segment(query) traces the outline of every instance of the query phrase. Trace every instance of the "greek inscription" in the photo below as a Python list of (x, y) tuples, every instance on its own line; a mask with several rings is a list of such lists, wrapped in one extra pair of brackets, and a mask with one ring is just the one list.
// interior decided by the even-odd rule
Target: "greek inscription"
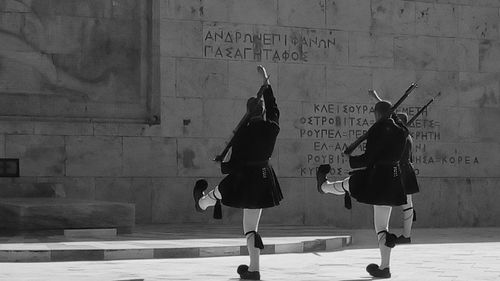
[[(303, 33), (293, 31), (284, 29), (279, 32), (246, 32), (236, 27), (214, 26), (204, 26), (203, 45), (204, 57), (211, 58), (237, 60), (249, 60), (281, 62), (305, 62), (309, 61), (309, 52), (316, 50), (323, 50), (337, 47), (335, 35), (331, 32), (327, 33), (321, 36), (314, 32), (310, 33), (305, 28)], [(241, 29), (246, 28), (243, 25)]]
[[(310, 141), (303, 159), (303, 165), (298, 172), (301, 176), (314, 176), (316, 167), (322, 164), (329, 164), (333, 167), (331, 175), (336, 176), (347, 176), (350, 170), (348, 157), (342, 154), (349, 144), (367, 132), (374, 123), (373, 104), (313, 103), (309, 108), (310, 115), (301, 116), (297, 120), (299, 125), (297, 129), (299, 139)], [(455, 166), (465, 166), (478, 165), (481, 159), (477, 156), (462, 152), (457, 148), (448, 153), (436, 149), (436, 144), (442, 141), (440, 122), (429, 117), (427, 111), (423, 111), (422, 116), (409, 127), (410, 133), (414, 140), (413, 151), (413, 161), (417, 175), (421, 173), (424, 166), (434, 167), (438, 165), (443, 168)], [(403, 107), (400, 111), (406, 112), (410, 117), (419, 111), (421, 107)], [(365, 152), (367, 142), (363, 142), (354, 154), (359, 154)]]

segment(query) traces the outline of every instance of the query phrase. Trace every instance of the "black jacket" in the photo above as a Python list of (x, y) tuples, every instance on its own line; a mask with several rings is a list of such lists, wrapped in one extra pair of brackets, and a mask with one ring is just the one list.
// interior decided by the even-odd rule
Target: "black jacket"
[(413, 142), (412, 137), (408, 134), (406, 141), (405, 147), (403, 153), (400, 163), (402, 175), (402, 179), (403, 185), (405, 189), (406, 194), (413, 194), (419, 192), (419, 188), (416, 176), (412, 162), (413, 157), (412, 154), (412, 150)]
[(235, 133), (230, 160), (225, 165), (224, 170), (229, 173), (222, 181), (219, 185), (219, 189), (222, 195), (222, 203), (228, 206), (240, 208), (266, 208), (276, 206), (283, 198), (279, 184), (273, 168), (269, 165), (268, 161), (272, 155), (278, 134), (280, 130), (279, 123), (279, 111), (271, 86), (265, 85), (263, 96), (265, 104), (265, 120), (253, 121), (243, 126)]
[(250, 122), (240, 128), (235, 134), (232, 149), (230, 161), (236, 167), (249, 162), (256, 162), (267, 161), (272, 155), (278, 134), (280, 130), (279, 123), (279, 116), (280, 114), (271, 86), (267, 84), (263, 94), (265, 106), (265, 114), (266, 120), (263, 120)]
[(376, 123), (369, 129), (365, 153), (358, 156), (351, 156), (349, 160), (351, 168), (359, 168), (366, 167), (366, 169), (355, 172), (349, 180), (351, 196), (360, 202), (375, 205), (387, 205), (394, 206), (401, 205), (406, 203), (406, 198), (404, 188), (402, 184), (401, 177), (400, 160), (404, 151), (408, 130), (403, 126), (396, 124), (393, 119), (387, 118)]

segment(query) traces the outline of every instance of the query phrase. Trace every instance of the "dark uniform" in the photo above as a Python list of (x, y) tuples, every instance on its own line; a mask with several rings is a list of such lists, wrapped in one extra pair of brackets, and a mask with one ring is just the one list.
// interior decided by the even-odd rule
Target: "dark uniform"
[(419, 192), (419, 188), (416, 176), (412, 162), (412, 150), (413, 142), (412, 137), (408, 134), (406, 141), (405, 147), (403, 153), (400, 163), (401, 168), (403, 185), (405, 189), (407, 195), (413, 194)]
[(277, 178), (273, 169), (269, 163), (269, 160), (273, 152), (277, 136), (280, 130), (279, 123), (279, 112), (273, 92), (270, 85), (264, 85), (265, 89), (263, 94), (265, 106), (265, 112), (266, 120), (253, 121), (242, 127), (237, 131), (234, 137), (231, 156), (229, 162), (222, 165), (223, 173), (230, 173), (219, 183), (219, 190), (222, 195), (222, 203), (227, 206), (239, 208), (256, 209), (273, 207), (279, 204), (283, 197)]
[(351, 168), (359, 168), (366, 167), (366, 169), (356, 171), (349, 179), (349, 189), (351, 194), (358, 202), (374, 205), (378, 205), (399, 206), (407, 203), (404, 189), (401, 178), (401, 170), (399, 162), (405, 147), (405, 141), (409, 131), (403, 126), (396, 124), (392, 118), (387, 118), (377, 122), (369, 129), (365, 153), (358, 156), (351, 156), (349, 159)]

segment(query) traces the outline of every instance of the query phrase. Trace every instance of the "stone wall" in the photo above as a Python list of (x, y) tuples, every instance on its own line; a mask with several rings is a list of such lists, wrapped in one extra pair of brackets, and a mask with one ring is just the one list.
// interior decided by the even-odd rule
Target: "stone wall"
[[(159, 54), (152, 53), (153, 61), (159, 64), (160, 88), (156, 94), (161, 98), (161, 123), (154, 125), (89, 119), (69, 122), (65, 113), (52, 120), (3, 117), (0, 122), (0, 156), (21, 158), (21, 178), (12, 181), (63, 182), (67, 197), (129, 202), (136, 203), (137, 223), (181, 223), (214, 222), (208, 213), (201, 215), (193, 211), (191, 189), (196, 178), (205, 177), (214, 186), (221, 178), (217, 167), (211, 160), (219, 152), (244, 111), (245, 100), (257, 92), (260, 81), (255, 68), (260, 63), (268, 69), (281, 111), (281, 131), (272, 161), (280, 179), (285, 199), (280, 207), (265, 211), (262, 222), (286, 224), (326, 224), (339, 227), (372, 227), (371, 208), (355, 203), (351, 212), (343, 208), (343, 198), (318, 195), (315, 189), (314, 168), (323, 162), (333, 165), (332, 178), (344, 178), (350, 168), (340, 151), (375, 122), (371, 112), (374, 101), (367, 96), (367, 89), (374, 87), (383, 98), (396, 101), (413, 81), (420, 86), (404, 103), (402, 109), (411, 116), (439, 91), (443, 94), (410, 129), (415, 139), (415, 162), (422, 191), (414, 199), (418, 215), (417, 227), (500, 226), (500, 207), (494, 199), (500, 197), (500, 161), (496, 155), (500, 148), (500, 106), (500, 0), (399, 1), (391, 0), (153, 0), (153, 30), (152, 45), (159, 48)], [(134, 1), (70, 1), (77, 10), (88, 14), (68, 15), (69, 11), (61, 9), (61, 14), (48, 17), (77, 18), (101, 17), (87, 11), (103, 11), (104, 15)], [(15, 25), (14, 17), (26, 15), (11, 4), (20, 2), (3, 0), (0, 5), (0, 31)], [(37, 117), (39, 112), (23, 99), (27, 92), (37, 101), (41, 94), (28, 91), (6, 91), (4, 86), (0, 95), (19, 95), (19, 102)], [(241, 211), (224, 207), (224, 224), (241, 222)], [(97, 104), (106, 104), (114, 108), (124, 108), (119, 100), (98, 97)], [(5, 56), (10, 52), (0, 51), (0, 65), (5, 65)], [(49, 36), (47, 41), (60, 44), (61, 37)], [(20, 76), (21, 81), (32, 82), (31, 76)], [(7, 72), (11, 68), (0, 67), (0, 77)], [(49, 103), (55, 111), (61, 107), (59, 103)], [(34, 73), (46, 70), (30, 66)], [(56, 91), (47, 87), (44, 95)], [(56, 7), (65, 5), (51, 0)], [(91, 3), (109, 3), (97, 7)]]
[(127, 0), (100, 1), (30, 0), (1, 0), (0, 5), (0, 56), (1, 60), (0, 85), (0, 108), (2, 116), (31, 117), (37, 119), (59, 120), (63, 118), (97, 118), (110, 120), (117, 119), (146, 119), (148, 115), (147, 71), (148, 63), (148, 40), (144, 40), (148, 33), (148, 12), (147, 1)]

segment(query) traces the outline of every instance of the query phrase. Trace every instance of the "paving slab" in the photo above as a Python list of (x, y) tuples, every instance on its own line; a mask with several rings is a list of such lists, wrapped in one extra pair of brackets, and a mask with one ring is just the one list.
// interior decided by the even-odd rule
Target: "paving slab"
[[(203, 227), (199, 225), (155, 225), (138, 227), (134, 233), (114, 236), (94, 236), (90, 231), (88, 237), (80, 236), (25, 236), (0, 238), (0, 262), (43, 262), (66, 261), (116, 260), (131, 259), (185, 258), (248, 255), (245, 239), (239, 227), (219, 225)], [(263, 236), (265, 247), (261, 254), (276, 254), (331, 251), (339, 250), (351, 244), (351, 237), (346, 232), (329, 228), (296, 226), (262, 226), (259, 231)]]
[[(204, 281), (209, 280), (238, 280), (236, 269), (238, 265), (248, 263), (248, 256), (228, 256), (226, 257), (149, 259), (139, 260), (83, 261), (48, 263), (1, 263), (0, 280), (19, 281), (57, 280), (66, 281), (93, 280), (106, 281), (145, 280), (149, 281), (180, 280)], [(420, 237), (422, 244), (398, 246), (392, 251), (391, 273), (393, 277), (388, 280), (407, 281), (423, 280), (440, 281), (495, 281), (500, 280), (500, 269), (498, 265), (500, 258), (500, 242), (487, 242), (437, 243), (424, 237)], [(306, 281), (324, 281), (328, 280), (353, 281), (373, 280), (365, 271), (366, 264), (379, 261), (379, 249), (367, 247), (361, 247), (357, 249), (349, 248), (343, 251), (295, 254), (263, 255), (260, 261), (260, 269), (262, 280), (273, 281), (291, 280)], [(448, 235), (453, 238), (454, 233)], [(477, 234), (481, 236), (480, 229)]]

